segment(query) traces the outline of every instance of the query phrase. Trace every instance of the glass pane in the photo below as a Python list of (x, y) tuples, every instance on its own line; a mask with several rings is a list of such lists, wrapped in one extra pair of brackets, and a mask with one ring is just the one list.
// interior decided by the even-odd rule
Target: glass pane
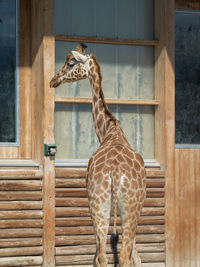
[(74, 35), (93, 36), (120, 38), (145, 39), (153, 40), (154, 34), (154, 0), (127, 0), (125, 1), (119, 0), (58, 0), (55, 3), (55, 33), (58, 34)]
[[(94, 53), (100, 65), (103, 79), (103, 87), (106, 98), (133, 99), (154, 99), (154, 50), (152, 47), (113, 45), (93, 44), (89, 44), (87, 49), (88, 53)], [(59, 87), (55, 90), (56, 96), (77, 97), (91, 97), (91, 87), (88, 79), (80, 82), (65, 84)], [(56, 73), (63, 65), (67, 54), (76, 48), (76, 43), (56, 42)]]
[(176, 96), (175, 94), (176, 104), (175, 116), (176, 120), (176, 144), (200, 144), (200, 81), (199, 77), (200, 71), (200, 29), (200, 12), (188, 11), (177, 11), (175, 14), (175, 75)]
[[(95, 152), (99, 145), (94, 129), (92, 117), (92, 106), (88, 104), (60, 104), (56, 104), (55, 113), (55, 137), (58, 150), (56, 155), (57, 159), (69, 158), (78, 159), (87, 159)], [(126, 135), (132, 147), (143, 155), (147, 159), (154, 159), (154, 108), (152, 107), (117, 105), (110, 105), (109, 108), (121, 122), (120, 124)]]
[(0, 142), (16, 142), (16, 0), (1, 0), (0, 3)]

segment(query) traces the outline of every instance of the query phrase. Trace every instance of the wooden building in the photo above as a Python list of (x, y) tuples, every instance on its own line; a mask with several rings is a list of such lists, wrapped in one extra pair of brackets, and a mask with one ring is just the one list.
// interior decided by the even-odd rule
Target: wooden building
[[(100, 62), (102, 68), (104, 92), (110, 108), (119, 118), (122, 126), (134, 147), (144, 155), (147, 172), (147, 196), (139, 223), (137, 234), (137, 245), (144, 267), (200, 267), (200, 139), (198, 130), (195, 137), (187, 138), (198, 129), (199, 115), (198, 105), (199, 93), (193, 94), (188, 80), (180, 94), (182, 84), (177, 78), (175, 87), (175, 70), (181, 82), (185, 75), (178, 60), (184, 58), (180, 52), (189, 53), (193, 60), (191, 65), (185, 71), (196, 70), (191, 75), (196, 82), (191, 88), (198, 88), (198, 80), (195, 76), (199, 69), (194, 60), (200, 58), (198, 50), (193, 49), (193, 43), (200, 45), (200, 33), (196, 25), (200, 27), (200, 2), (196, 0), (130, 0), (125, 1), (87, 0), (1, 0), (0, 5), (0, 121), (0, 266), (52, 267), (57, 266), (77, 267), (92, 266), (95, 249), (95, 241), (87, 204), (85, 181), (87, 161), (90, 155), (98, 145), (92, 127), (90, 88), (87, 83), (72, 85), (64, 85), (54, 91), (49, 86), (50, 79), (65, 60), (66, 54), (81, 41), (88, 44), (88, 51), (94, 52)], [(190, 88), (193, 96), (189, 118), (193, 128), (182, 124), (189, 107), (177, 103), (175, 113), (175, 91), (177, 101), (187, 103), (187, 92)], [(185, 26), (184, 39), (179, 27), (181, 21), (190, 22)], [(177, 46), (176, 70), (175, 67), (175, 43), (174, 33), (178, 43), (183, 46)], [(112, 266), (113, 259), (108, 245), (109, 266)], [(175, 115), (177, 119), (177, 126), (184, 130), (177, 129), (175, 142)], [(56, 156), (53, 156), (55, 142), (58, 150)], [(183, 17), (189, 12), (189, 18)], [(175, 34), (175, 18), (177, 22)], [(183, 44), (188, 40), (187, 47)]]

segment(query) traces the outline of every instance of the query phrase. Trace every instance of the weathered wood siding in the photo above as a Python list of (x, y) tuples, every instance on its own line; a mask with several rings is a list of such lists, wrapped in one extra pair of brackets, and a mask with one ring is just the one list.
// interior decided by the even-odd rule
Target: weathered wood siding
[[(200, 265), (200, 204), (200, 149), (175, 149), (175, 175), (174, 179), (175, 195), (175, 223), (174, 240), (175, 246), (173, 264), (174, 267), (199, 267)], [(175, 0), (175, 8), (179, 9), (183, 9), (200, 10), (200, 0)]]
[(193, 267), (200, 267), (200, 200), (200, 149), (176, 149), (175, 152), (176, 163), (175, 174), (175, 183), (176, 197), (175, 201), (176, 213), (176, 231), (174, 234), (174, 240), (176, 249), (175, 252), (174, 266), (180, 267), (179, 266), (184, 267), (188, 266)]
[[(89, 213), (85, 181), (86, 169), (73, 169), (57, 168), (56, 171), (56, 266), (64, 265), (65, 266), (92, 266), (92, 264), (95, 252), (95, 238)], [(147, 171), (148, 176), (147, 181), (147, 196), (139, 223), (137, 234), (137, 246), (143, 262), (143, 266), (158, 266), (160, 267), (165, 266), (165, 221), (164, 217), (165, 211), (164, 188), (165, 182), (163, 172), (159, 171)], [(109, 263), (113, 263), (113, 258), (109, 245), (107, 250)], [(121, 234), (120, 222), (120, 218), (118, 218), (118, 230)], [(109, 236), (112, 232), (112, 220), (109, 232)]]
[(183, 9), (187, 9), (200, 10), (200, 1), (198, 0), (176, 0), (175, 3), (175, 8)]
[(43, 175), (41, 170), (11, 169), (1, 169), (0, 172), (0, 266), (4, 267), (9, 266), (41, 266), (43, 261), (43, 216), (42, 177)]

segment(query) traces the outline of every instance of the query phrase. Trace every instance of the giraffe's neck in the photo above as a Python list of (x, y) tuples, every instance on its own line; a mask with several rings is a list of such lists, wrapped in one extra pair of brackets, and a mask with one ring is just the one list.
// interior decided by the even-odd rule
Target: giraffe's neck
[(93, 67), (90, 77), (90, 81), (92, 88), (92, 99), (93, 97), (92, 104), (92, 111), (94, 124), (96, 133), (100, 143), (102, 143), (108, 132), (110, 128), (118, 123), (118, 121), (112, 114), (109, 110), (106, 103), (104, 98), (104, 94), (102, 88), (102, 79), (100, 69), (100, 67), (95, 58), (94, 59), (95, 64)]

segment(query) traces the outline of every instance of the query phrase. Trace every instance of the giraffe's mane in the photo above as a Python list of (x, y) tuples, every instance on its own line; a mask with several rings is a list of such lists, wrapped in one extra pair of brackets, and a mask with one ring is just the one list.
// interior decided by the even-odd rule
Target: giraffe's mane
[(113, 114), (112, 114), (108, 108), (107, 103), (106, 104), (105, 99), (102, 87), (102, 78), (101, 69), (99, 64), (95, 56), (92, 54), (91, 56), (94, 62), (97, 69), (97, 73), (98, 71), (100, 81), (99, 82), (100, 86), (99, 90), (99, 94), (103, 104), (104, 110), (105, 108), (105, 113), (109, 116), (111, 121), (113, 121), (116, 126), (119, 122), (119, 120), (117, 120)]

